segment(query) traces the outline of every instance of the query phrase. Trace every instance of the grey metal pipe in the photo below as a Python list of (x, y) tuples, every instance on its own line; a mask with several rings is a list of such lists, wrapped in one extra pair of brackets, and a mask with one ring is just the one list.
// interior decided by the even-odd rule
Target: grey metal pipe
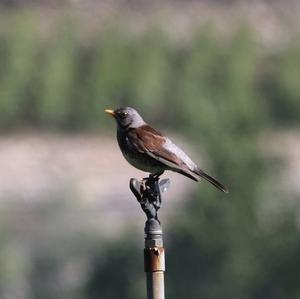
[(164, 293), (164, 272), (160, 271), (161, 272), (150, 272), (146, 273), (147, 281), (147, 298), (150, 299), (163, 299), (165, 298)]
[(165, 299), (164, 290), (164, 283), (165, 261), (165, 250), (163, 246), (162, 230), (159, 221), (155, 219), (151, 219), (146, 222), (145, 231), (145, 238), (144, 261), (144, 266), (146, 274), (147, 286), (147, 299)]

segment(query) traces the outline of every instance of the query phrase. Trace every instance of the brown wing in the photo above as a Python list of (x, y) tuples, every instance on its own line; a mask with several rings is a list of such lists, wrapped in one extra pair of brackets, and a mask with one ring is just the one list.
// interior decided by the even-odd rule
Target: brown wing
[(182, 174), (196, 181), (199, 181), (195, 176), (191, 174), (190, 170), (184, 162), (176, 155), (165, 148), (164, 145), (167, 139), (158, 131), (157, 131), (148, 125), (143, 125), (143, 126), (128, 131), (128, 133), (133, 138), (130, 138), (132, 145), (138, 152), (146, 154), (169, 167), (173, 170)]
[(131, 138), (131, 140), (136, 140), (134, 145), (136, 149), (140, 152), (147, 153), (152, 157), (162, 162), (165, 160), (172, 163), (171, 167), (175, 167), (175, 168), (183, 166), (183, 161), (174, 154), (172, 153), (163, 146), (167, 139), (159, 132), (154, 129), (148, 125), (144, 125), (131, 131), (129, 134), (135, 134), (137, 138)]

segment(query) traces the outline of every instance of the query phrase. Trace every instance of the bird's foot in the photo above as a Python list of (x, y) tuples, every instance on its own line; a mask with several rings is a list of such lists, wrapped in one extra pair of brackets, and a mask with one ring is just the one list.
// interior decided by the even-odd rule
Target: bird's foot
[(154, 179), (152, 180), (158, 181), (160, 177), (164, 172), (165, 171), (162, 171), (152, 174), (149, 175), (149, 179)]
[(162, 172), (152, 173), (150, 173), (148, 177), (146, 177), (142, 178), (141, 183), (144, 184), (148, 182), (155, 182), (159, 181), (160, 177), (164, 172), (163, 170)]

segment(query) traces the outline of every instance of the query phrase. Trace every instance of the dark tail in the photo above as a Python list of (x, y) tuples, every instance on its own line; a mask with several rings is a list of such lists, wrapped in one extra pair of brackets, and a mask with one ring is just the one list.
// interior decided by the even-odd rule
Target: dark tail
[(229, 193), (229, 191), (226, 186), (225, 186), (218, 181), (214, 178), (207, 174), (203, 171), (200, 169), (195, 169), (193, 172), (201, 177), (205, 179), (217, 188), (225, 193)]

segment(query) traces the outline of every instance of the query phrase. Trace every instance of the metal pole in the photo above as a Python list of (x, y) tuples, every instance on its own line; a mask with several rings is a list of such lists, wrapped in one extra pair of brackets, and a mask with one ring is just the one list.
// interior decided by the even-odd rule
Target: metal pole
[(164, 299), (164, 283), (165, 261), (165, 251), (163, 245), (162, 230), (159, 221), (155, 219), (147, 221), (145, 227), (145, 238), (144, 261), (144, 269), (146, 273), (147, 287), (147, 299)]
[(170, 184), (170, 179), (165, 179), (159, 182), (159, 177), (149, 175), (151, 176), (142, 180), (141, 182), (136, 179), (130, 179), (130, 188), (140, 204), (147, 217), (144, 230), (145, 234), (144, 263), (144, 271), (146, 272), (147, 292), (147, 299), (165, 299), (164, 290), (165, 255), (165, 250), (163, 246), (163, 235), (161, 225), (157, 215), (157, 212), (161, 206), (161, 192), (165, 192), (168, 188)]

